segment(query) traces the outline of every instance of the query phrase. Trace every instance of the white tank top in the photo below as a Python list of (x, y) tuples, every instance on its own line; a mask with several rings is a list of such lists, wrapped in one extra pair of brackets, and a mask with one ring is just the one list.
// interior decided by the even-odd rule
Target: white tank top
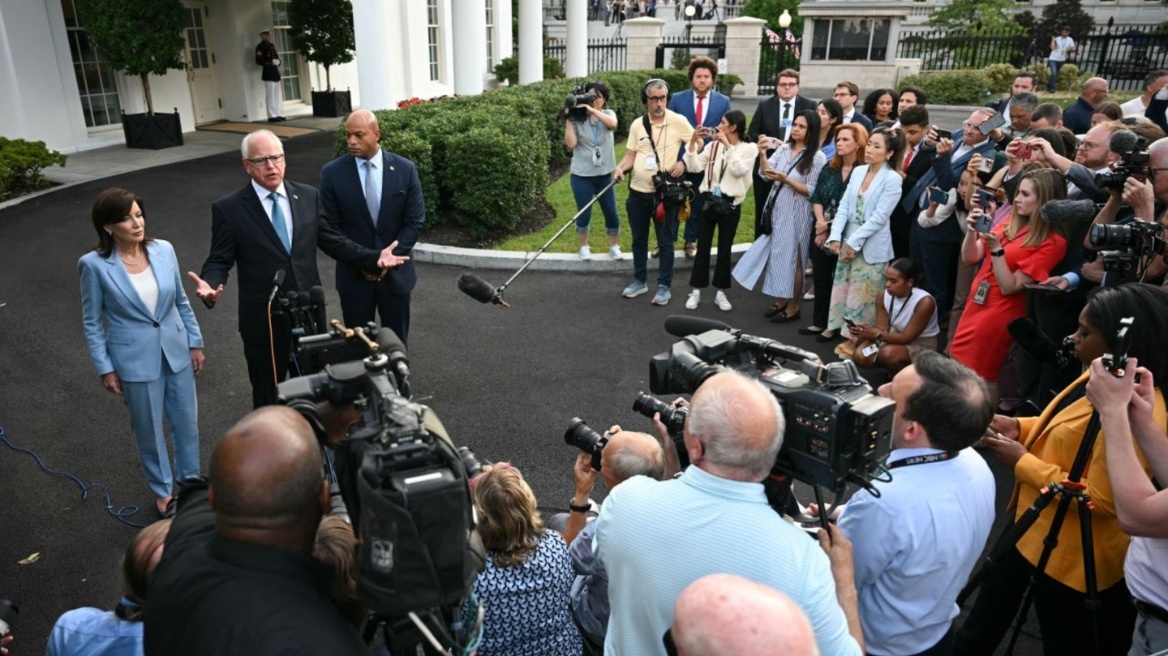
[[(906, 299), (900, 299), (893, 297), (886, 289), (883, 295), (884, 307), (889, 318), (890, 332), (903, 333), (911, 321), (917, 306), (924, 298), (932, 298), (929, 293), (918, 287), (913, 287), (910, 296)], [(935, 307), (926, 326), (918, 337), (933, 337), (939, 334), (939, 330), (937, 313)]]

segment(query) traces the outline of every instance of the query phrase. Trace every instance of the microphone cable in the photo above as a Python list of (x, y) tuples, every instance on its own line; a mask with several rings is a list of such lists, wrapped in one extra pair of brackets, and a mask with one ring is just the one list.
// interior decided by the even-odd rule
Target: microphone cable
[(278, 373), (274, 348), (274, 337), (271, 310), (271, 300), (269, 299), (267, 306), (267, 320), (269, 336), (269, 347), (272, 365), (273, 383), (277, 388), (279, 384)]
[(126, 519), (136, 514), (140, 509), (136, 506), (125, 506), (118, 509), (114, 508), (109, 490), (104, 484), (98, 483), (86, 484), (73, 474), (57, 471), (49, 468), (35, 451), (14, 445), (7, 437), (4, 428), (0, 425), (0, 441), (11, 450), (29, 455), (35, 460), (41, 470), (53, 476), (65, 477), (76, 483), (81, 490), (81, 498), (83, 502), (88, 500), (90, 488), (100, 489), (105, 499), (105, 509), (113, 517), (124, 524), (141, 529), (147, 526)]

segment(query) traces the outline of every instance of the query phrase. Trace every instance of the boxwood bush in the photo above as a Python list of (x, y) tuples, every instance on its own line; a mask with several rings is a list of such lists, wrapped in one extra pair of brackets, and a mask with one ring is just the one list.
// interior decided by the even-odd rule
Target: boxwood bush
[(981, 105), (990, 91), (990, 80), (981, 70), (955, 70), (951, 71), (929, 72), (908, 76), (899, 81), (898, 88), (902, 89), (908, 86), (916, 86), (921, 88), (927, 93), (930, 104), (945, 105), (974, 104)]
[(33, 192), (50, 185), (42, 176), (42, 170), (55, 164), (65, 166), (66, 156), (56, 151), (49, 150), (43, 141), (30, 141), (0, 137), (0, 200), (13, 196)]
[[(566, 163), (571, 155), (563, 144), (562, 112), (566, 96), (578, 85), (595, 78), (604, 82), (611, 91), (607, 106), (618, 114), (617, 140), (625, 138), (630, 123), (646, 111), (639, 97), (644, 83), (653, 77), (664, 79), (675, 92), (688, 87), (685, 71), (648, 70), (603, 73), (584, 79), (547, 80), (533, 84), (505, 87), (475, 96), (444, 98), (433, 101), (411, 101), (406, 108), (375, 110), (382, 133), (382, 146), (413, 161), (418, 167), (426, 200), (428, 227), (450, 219), (477, 239), (497, 236), (516, 227), (531, 205), (544, 194), (548, 181), (549, 167)], [(346, 152), (343, 123), (338, 130), (335, 151), (338, 156)]]

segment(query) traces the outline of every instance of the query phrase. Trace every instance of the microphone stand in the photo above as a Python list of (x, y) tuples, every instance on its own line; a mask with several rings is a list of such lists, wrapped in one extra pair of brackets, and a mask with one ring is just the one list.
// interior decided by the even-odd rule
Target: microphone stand
[(602, 195), (606, 193), (618, 182), (615, 178), (597, 194), (567, 222), (529, 259), (506, 281), (495, 289), (495, 296), (502, 302), (503, 293), (508, 286), (541, 255), (546, 252), (550, 245), (564, 233), (585, 211), (590, 209), (599, 199)]

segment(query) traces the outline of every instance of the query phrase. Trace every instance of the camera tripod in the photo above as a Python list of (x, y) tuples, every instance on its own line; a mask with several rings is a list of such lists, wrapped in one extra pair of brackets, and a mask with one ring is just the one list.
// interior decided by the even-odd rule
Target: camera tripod
[[(987, 572), (1023, 537), (1054, 498), (1059, 495), (1060, 500), (1050, 527), (1043, 541), (1043, 550), (1028, 583), (1006, 653), (1011, 656), (1034, 597), (1034, 589), (1058, 543), (1058, 538), (1072, 500), (1076, 501), (1080, 525), (1087, 607), (1090, 613), (1091, 654), (1100, 655), (1100, 614), (1091, 519), (1092, 500), (1081, 480), (1102, 426), (1098, 411), (1093, 411), (1066, 480), (1048, 484), (1010, 530), (1002, 536), (980, 571), (970, 581), (958, 596), (957, 604), (962, 605), (985, 578)], [(1105, 356), (1105, 362), (1113, 375), (1123, 376), (1126, 359), (1126, 340), (1131, 321), (1129, 317), (1123, 320), (1119, 337), (1125, 354), (1116, 358)]]

